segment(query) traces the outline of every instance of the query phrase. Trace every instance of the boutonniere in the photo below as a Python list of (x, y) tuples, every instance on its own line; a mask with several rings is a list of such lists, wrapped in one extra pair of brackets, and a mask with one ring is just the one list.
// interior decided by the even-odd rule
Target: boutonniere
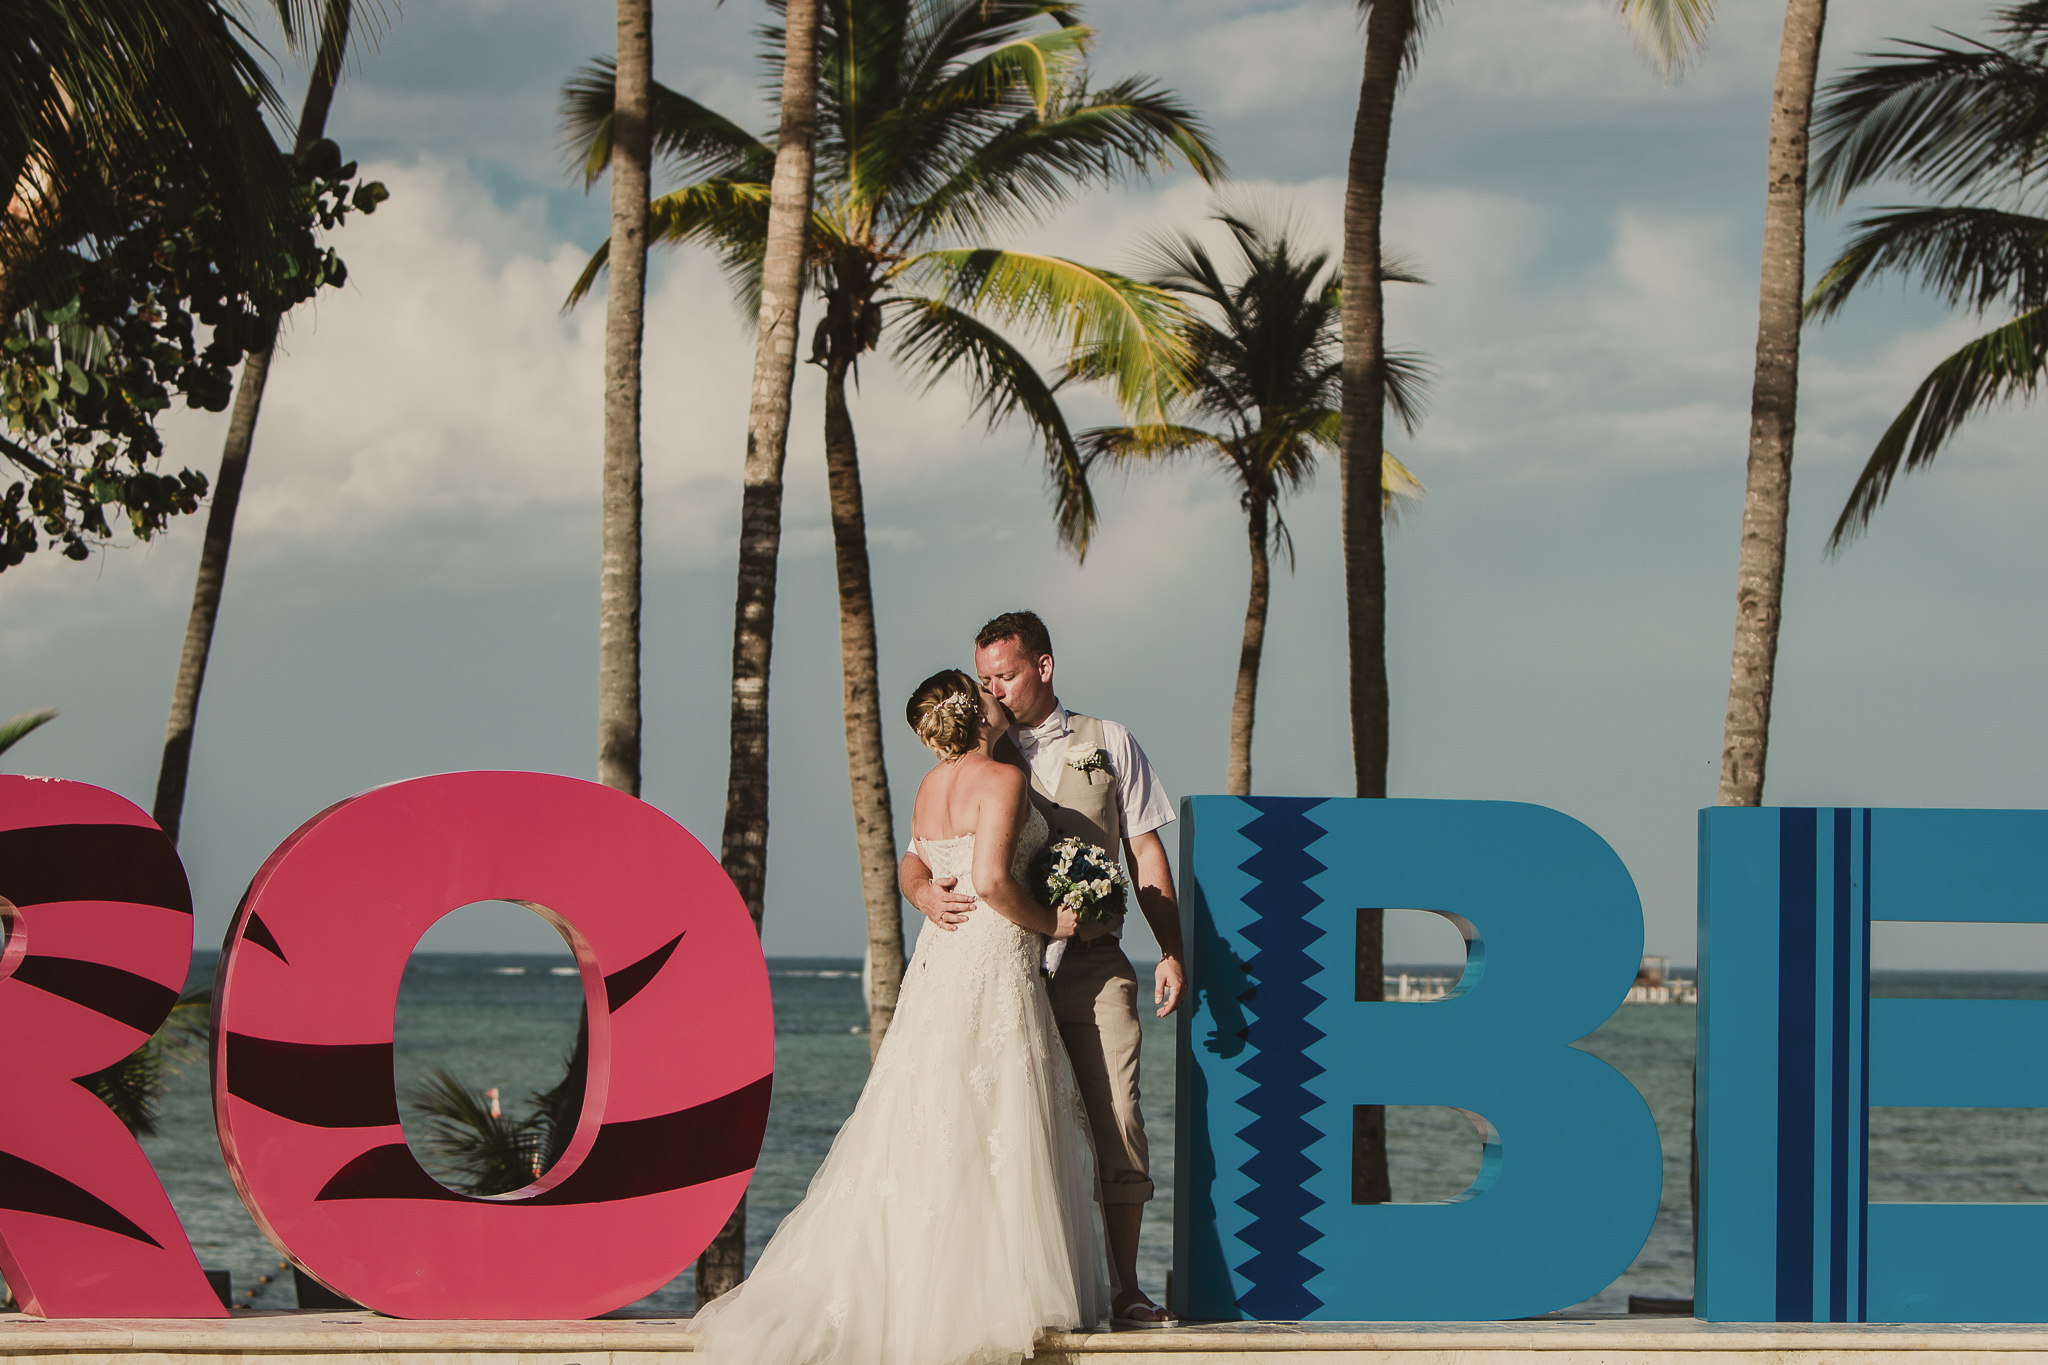
[(1089, 775), (1098, 772), (1109, 774), (1111, 769), (1107, 752), (1100, 748), (1089, 748), (1068, 754), (1065, 762), (1066, 766), (1085, 775)]

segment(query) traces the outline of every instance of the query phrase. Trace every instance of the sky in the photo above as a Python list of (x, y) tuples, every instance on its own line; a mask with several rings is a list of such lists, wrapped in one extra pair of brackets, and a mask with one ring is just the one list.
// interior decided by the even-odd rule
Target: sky
[[(1394, 796), (1537, 801), (1581, 819), (1619, 851), (1643, 895), (1647, 952), (1693, 961), (1695, 811), (1714, 800), (1727, 681), (1753, 349), (1767, 117), (1782, 6), (1724, 2), (1707, 53), (1677, 82), (1659, 80), (1599, 0), (1461, 0), (1445, 6), (1394, 114), (1386, 237), (1430, 282), (1390, 288), (1390, 339), (1428, 352), (1437, 376), (1424, 426), (1391, 446), (1430, 492), (1388, 537)], [(560, 84), (613, 42), (610, 6), (537, 0), (411, 0), (358, 47), (328, 130), (393, 197), (336, 235), (350, 281), (292, 316), (263, 409), (197, 731), (182, 847), (210, 944), (268, 851), (321, 808), (365, 788), (430, 772), (502, 767), (595, 776), (602, 299), (563, 314), (565, 292), (606, 227), (606, 186), (586, 196), (558, 142)], [(1821, 544), (1870, 447), (1921, 375), (1979, 325), (1894, 284), (1806, 336), (1781, 652), (1765, 799), (1772, 804), (2048, 807), (2048, 730), (2037, 717), (2048, 642), (2040, 628), (2048, 474), (2024, 408), (1974, 421), (1932, 471), (1901, 482), (1868, 535), (1831, 561)], [(1035, 607), (1051, 625), (1063, 701), (1129, 724), (1174, 796), (1221, 791), (1247, 572), (1240, 513), (1224, 481), (1198, 468), (1098, 483), (1103, 525), (1084, 565), (1057, 547), (1035, 444), (1020, 428), (987, 433), (955, 385), (923, 391), (874, 358), (855, 398), (878, 608), (884, 711), (936, 668), (969, 664), (972, 632), (997, 611)], [(1088, 198), (1012, 241), (1128, 269), (1151, 232), (1199, 228), (1220, 203), (1286, 221), (1302, 241), (1335, 251), (1362, 40), (1351, 0), (1093, 0), (1098, 82), (1146, 71), (1203, 110), (1235, 175), (1220, 199), (1183, 171)], [(731, 599), (752, 334), (710, 259), (664, 249), (651, 267), (646, 352), (645, 796), (715, 848), (723, 806)], [(0, 713), (56, 704), (65, 714), (7, 755), (7, 768), (91, 781), (149, 806), (202, 528), (192, 517), (150, 545), (119, 545), (81, 565), (45, 552), (0, 577)], [(764, 942), (771, 955), (858, 955), (864, 937), (847, 791), (818, 371), (798, 374), (772, 687), (772, 825)], [(1256, 793), (1338, 797), (1351, 791), (1334, 469), (1285, 508), (1299, 556), (1276, 580), (1253, 755)], [(750, 0), (656, 0), (656, 77), (755, 127), (770, 126)], [(1824, 78), (1894, 38), (1929, 38), (1936, 23), (1981, 33), (1985, 8), (1877, 0), (1837, 12), (1823, 46)], [(1878, 965), (2048, 967), (2048, 935), (2019, 927), (1971, 932), (1886, 931)], [(535, 952), (560, 946), (536, 916), (506, 905), (460, 913), (428, 936), (427, 947)], [(178, 411), (165, 424), (172, 465), (216, 467), (224, 419)], [(887, 752), (900, 838), (928, 755), (891, 723)], [(1456, 950), (1399, 916), (1389, 960), (1443, 961)], [(1820, 273), (1855, 208), (1815, 217), (1808, 275)], [(281, 88), (302, 89), (303, 70), (277, 46)], [(1081, 398), (1077, 422), (1111, 420), (1102, 399)]]

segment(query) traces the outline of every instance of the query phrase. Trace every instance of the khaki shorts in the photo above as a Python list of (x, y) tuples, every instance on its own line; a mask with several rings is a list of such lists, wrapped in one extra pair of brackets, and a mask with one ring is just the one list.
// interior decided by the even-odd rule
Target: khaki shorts
[(1153, 1198), (1154, 1186), (1149, 1174), (1149, 1153), (1139, 1101), (1139, 1056), (1141, 1039), (1135, 971), (1117, 939), (1103, 936), (1084, 945), (1073, 941), (1048, 988), (1052, 1010), (1077, 1079), (1094, 1140), (1102, 1201), (1106, 1204), (1142, 1204)]

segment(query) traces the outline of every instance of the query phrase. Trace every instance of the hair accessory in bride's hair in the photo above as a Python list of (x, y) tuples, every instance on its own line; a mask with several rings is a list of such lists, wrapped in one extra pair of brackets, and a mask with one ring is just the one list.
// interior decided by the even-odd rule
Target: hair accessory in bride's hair
[(946, 670), (925, 680), (913, 693), (906, 707), (906, 719), (923, 744), (947, 763), (974, 749), (980, 736), (983, 711), (973, 678), (959, 670)]

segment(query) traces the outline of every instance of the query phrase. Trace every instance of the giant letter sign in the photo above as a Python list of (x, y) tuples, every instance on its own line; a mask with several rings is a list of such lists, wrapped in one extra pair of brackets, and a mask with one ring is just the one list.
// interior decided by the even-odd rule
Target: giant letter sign
[(1714, 1321), (2025, 1322), (2048, 1320), (2040, 1252), (2048, 1242), (2048, 1206), (2012, 1204), (1869, 1204), (1867, 1196), (1867, 1106), (2048, 1107), (2041, 1052), (2048, 1043), (2048, 1001), (1869, 999), (1868, 932), (1872, 920), (2048, 922), (2041, 852), (2048, 847), (2048, 811), (1710, 808), (1700, 815), (1700, 981), (1698, 1129), (1700, 1145), (1699, 1316)]
[[(1181, 1310), (1195, 1318), (1478, 1320), (1518, 1317), (1566, 1306), (1598, 1292), (1629, 1266), (1653, 1225), (1662, 1183), (1661, 1144), (1647, 1105), (1623, 1075), (1569, 1043), (1597, 1028), (1624, 998), (1640, 962), (1641, 904), (1621, 860), (1588, 828), (1546, 807), (1494, 802), (1199, 797), (1183, 804), (1183, 915), (1197, 1005), (1182, 1017), (1175, 1265)], [(1352, 1205), (1350, 1157), (1353, 1105), (1447, 1105), (1468, 1111), (1491, 1135), (1479, 1178), (1460, 1198), (1436, 1205)], [(1358, 1002), (1355, 977), (1357, 910), (1392, 906), (1430, 909), (1454, 918), (1468, 936), (1468, 964), (1451, 998), (1426, 1004)]]
[[(531, 773), (469, 772), (401, 782), (336, 805), (301, 827), (258, 871), (231, 930), (219, 977), (214, 1044), (215, 1113), (230, 1171), (259, 1226), (309, 1272), (338, 1292), (397, 1317), (584, 1318), (625, 1305), (671, 1280), (706, 1246), (738, 1202), (755, 1164), (767, 1115), (773, 1058), (772, 1010), (764, 965), (747, 911), (714, 858), (655, 807), (594, 783)], [(586, 990), (589, 1062), (582, 1116), (569, 1150), (555, 1167), (520, 1192), (493, 1198), (462, 1196), (437, 1183), (417, 1164), (400, 1128), (392, 1065), (394, 1006), (407, 959), (422, 933), (452, 908), (482, 900), (520, 901), (545, 914), (572, 943)]]
[[(761, 1146), (773, 1067), (773, 1021), (764, 962), (747, 912), (717, 863), (688, 833), (653, 807), (596, 784), (545, 775), (485, 771), (402, 782), (338, 804), (306, 823), (264, 863), (235, 917), (216, 980), (213, 1074), (217, 1124), (231, 1175), (259, 1225), (296, 1262), (331, 1287), (385, 1313), (412, 1317), (575, 1318), (623, 1306), (672, 1279), (708, 1245), (743, 1193)], [(78, 782), (0, 776), (0, 1040), (6, 1041), (8, 1102), (0, 1106), (0, 1270), (28, 1312), (53, 1317), (224, 1317), (142, 1149), (79, 1079), (122, 1059), (162, 1024), (189, 969), (192, 903), (177, 851), (142, 811), (116, 795)], [(472, 901), (519, 900), (549, 918), (571, 943), (583, 980), (588, 1024), (583, 1107), (570, 1149), (542, 1178), (507, 1196), (472, 1198), (440, 1186), (414, 1161), (399, 1123), (392, 1066), (394, 1010), (401, 974), (421, 934), (447, 912)]]
[(115, 1116), (78, 1080), (119, 1061), (149, 1037), (168, 1015), (189, 968), (193, 909), (183, 869), (171, 843), (143, 811), (112, 793), (81, 783), (0, 775), (0, 1040), (4, 1040), (6, 1100), (0, 1104), (0, 1271), (26, 1311), (45, 1317), (224, 1317), (145, 1154)]

